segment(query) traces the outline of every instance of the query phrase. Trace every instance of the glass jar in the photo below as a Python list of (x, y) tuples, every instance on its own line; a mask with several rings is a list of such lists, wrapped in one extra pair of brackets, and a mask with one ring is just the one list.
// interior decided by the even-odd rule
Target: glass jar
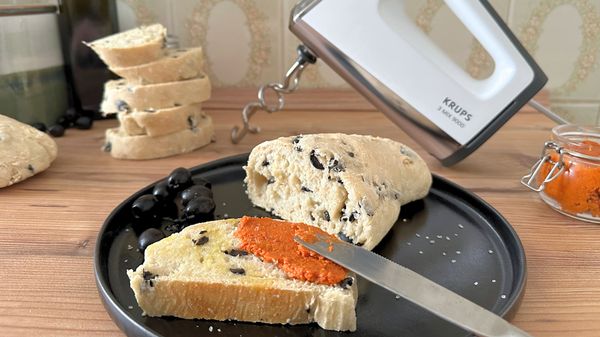
[(67, 84), (61, 47), (58, 20), (58, 7), (54, 5), (1, 5), (0, 10), (0, 101), (1, 113), (26, 123), (42, 122), (50, 125), (54, 123), (58, 117), (62, 116), (68, 107)]
[(531, 189), (538, 192), (543, 200), (554, 209), (566, 215), (585, 221), (600, 223), (600, 127), (594, 126), (560, 125), (553, 128), (551, 140), (545, 143), (541, 157), (532, 168), (530, 173), (522, 178), (522, 183)]

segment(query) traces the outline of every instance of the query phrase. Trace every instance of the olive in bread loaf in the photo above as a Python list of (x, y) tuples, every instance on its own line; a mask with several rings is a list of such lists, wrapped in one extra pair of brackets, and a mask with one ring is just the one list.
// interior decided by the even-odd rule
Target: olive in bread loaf
[(160, 158), (190, 152), (210, 143), (214, 136), (214, 129), (211, 118), (208, 115), (204, 118), (200, 118), (196, 126), (192, 128), (165, 135), (154, 137), (143, 135), (129, 136), (120, 128), (111, 128), (106, 130), (106, 137), (103, 149), (109, 152), (114, 158), (123, 159), (132, 159), (136, 160)]
[(201, 108), (201, 104), (196, 104), (158, 110), (152, 109), (147, 109), (142, 111), (124, 112), (119, 113), (118, 116), (121, 126), (121, 130), (128, 135), (147, 135), (151, 137), (156, 137), (188, 129), (192, 129), (196, 127), (201, 119), (205, 119), (207, 117)]
[(345, 331), (357, 329), (355, 309), (357, 293), (356, 282), (334, 285), (327, 285), (301, 281), (289, 277), (273, 263), (264, 262), (259, 258), (240, 249), (240, 241), (234, 234), (240, 219), (229, 219), (196, 224), (147, 247), (145, 251), (144, 263), (135, 270), (128, 270), (130, 284), (139, 305), (147, 316), (172, 316), (189, 319), (196, 318), (219, 320), (235, 320), (253, 322), (298, 324), (315, 322), (325, 329)]
[(209, 99), (211, 94), (211, 84), (208, 76), (202, 74), (197, 77), (189, 80), (145, 85), (141, 85), (127, 82), (125, 79), (113, 80), (106, 82), (104, 88), (104, 97), (100, 109), (105, 115), (120, 112), (153, 109), (155, 110), (180, 106), (203, 102)]
[(112, 72), (132, 83), (147, 84), (171, 82), (185, 80), (197, 77), (202, 74), (203, 60), (202, 47), (185, 49), (169, 49), (163, 57), (152, 62), (130, 67), (108, 67)]
[(246, 170), (247, 195), (255, 205), (265, 209), (286, 220), (314, 225), (331, 234), (336, 234), (342, 239), (370, 250), (376, 246), (392, 227), (399, 215), (400, 206), (423, 197), (427, 194), (432, 182), (432, 177), (425, 162), (415, 152), (404, 145), (388, 139), (361, 135), (331, 134), (315, 134), (281, 138), (259, 144), (251, 151)]
[(83, 42), (88, 46), (92, 48), (109, 67), (130, 67), (154, 61), (161, 58), (164, 53), (164, 49), (166, 38), (166, 29), (160, 23), (147, 26), (143, 26), (119, 33), (99, 39), (89, 43)]

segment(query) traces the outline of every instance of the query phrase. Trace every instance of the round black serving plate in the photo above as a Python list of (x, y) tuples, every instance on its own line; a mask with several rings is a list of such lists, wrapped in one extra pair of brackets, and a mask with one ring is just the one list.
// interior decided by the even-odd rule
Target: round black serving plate
[[(421, 274), (496, 313), (509, 318), (517, 308), (524, 291), (526, 279), (526, 268), (524, 250), (517, 235), (511, 226), (496, 210), (476, 196), (447, 180), (434, 176), (432, 189), (426, 198), (404, 206), (396, 224), (374, 251)], [(100, 295), (107, 310), (118, 326), (129, 336), (209, 336), (217, 334), (224, 337), (235, 336), (295, 336), (299, 337), (358, 336), (397, 337), (470, 336), (467, 332), (450, 324), (405, 300), (363, 279), (358, 280), (359, 295), (356, 309), (358, 329), (354, 333), (326, 331), (313, 324), (290, 326), (202, 320), (187, 320), (170, 317), (143, 317), (130, 288), (126, 270), (135, 268), (143, 262), (143, 256), (137, 249), (137, 232), (131, 225), (130, 205), (138, 196), (150, 192), (153, 184), (133, 195), (118, 206), (106, 220), (98, 236), (95, 254), (95, 276)], [(247, 161), (247, 154), (222, 159), (193, 168), (192, 174), (212, 181), (217, 218), (240, 217), (244, 215), (269, 216), (267, 212), (252, 206), (244, 191), (243, 180), (245, 174), (242, 167)]]

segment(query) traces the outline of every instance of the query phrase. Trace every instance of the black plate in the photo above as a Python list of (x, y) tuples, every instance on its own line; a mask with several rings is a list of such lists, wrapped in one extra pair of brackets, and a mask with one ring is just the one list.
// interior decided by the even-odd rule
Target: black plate
[[(525, 256), (520, 240), (508, 222), (495, 210), (479, 198), (447, 180), (434, 176), (433, 185), (429, 194), (426, 198), (403, 207), (398, 222), (374, 251), (431, 279), (498, 314), (508, 317), (517, 308), (524, 291), (526, 277)], [(322, 330), (315, 324), (288, 326), (202, 320), (187, 320), (169, 317), (165, 318), (143, 317), (130, 288), (126, 270), (133, 269), (142, 263), (142, 254), (137, 251), (136, 232), (131, 228), (130, 209), (132, 201), (151, 190), (152, 185), (139, 191), (116, 208), (106, 220), (98, 236), (95, 254), (95, 274), (98, 288), (105, 307), (118, 326), (130, 336), (227, 336), (317, 336), (321, 337), (334, 336), (420, 336), (468, 336), (468, 333), (444, 321), (403, 299), (398, 299), (391, 293), (363, 279), (358, 279), (359, 297), (357, 306), (358, 330), (353, 333), (342, 333)], [(242, 167), (247, 161), (247, 155), (239, 155), (212, 162), (192, 169), (194, 176), (200, 176), (212, 182), (218, 217), (239, 217), (244, 215), (269, 216), (266, 212), (252, 206), (245, 194), (243, 184), (244, 172)]]

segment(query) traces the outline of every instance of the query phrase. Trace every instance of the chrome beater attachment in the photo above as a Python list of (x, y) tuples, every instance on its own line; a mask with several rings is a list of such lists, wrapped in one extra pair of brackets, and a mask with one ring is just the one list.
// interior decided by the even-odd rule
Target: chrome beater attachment
[[(282, 83), (270, 83), (260, 86), (258, 93), (258, 101), (249, 103), (242, 109), (242, 118), (243, 124), (242, 128), (235, 126), (231, 132), (231, 140), (236, 145), (248, 132), (253, 133), (261, 132), (259, 127), (250, 125), (249, 121), (252, 115), (259, 110), (270, 113), (283, 110), (285, 102), (284, 94), (288, 94), (294, 92), (298, 87), (301, 75), (303, 71), (308, 64), (314, 64), (318, 58), (304, 45), (298, 45), (297, 50), (298, 56), (294, 63), (287, 72)], [(265, 101), (265, 93), (267, 89), (273, 90), (277, 97), (277, 103), (270, 105)]]

